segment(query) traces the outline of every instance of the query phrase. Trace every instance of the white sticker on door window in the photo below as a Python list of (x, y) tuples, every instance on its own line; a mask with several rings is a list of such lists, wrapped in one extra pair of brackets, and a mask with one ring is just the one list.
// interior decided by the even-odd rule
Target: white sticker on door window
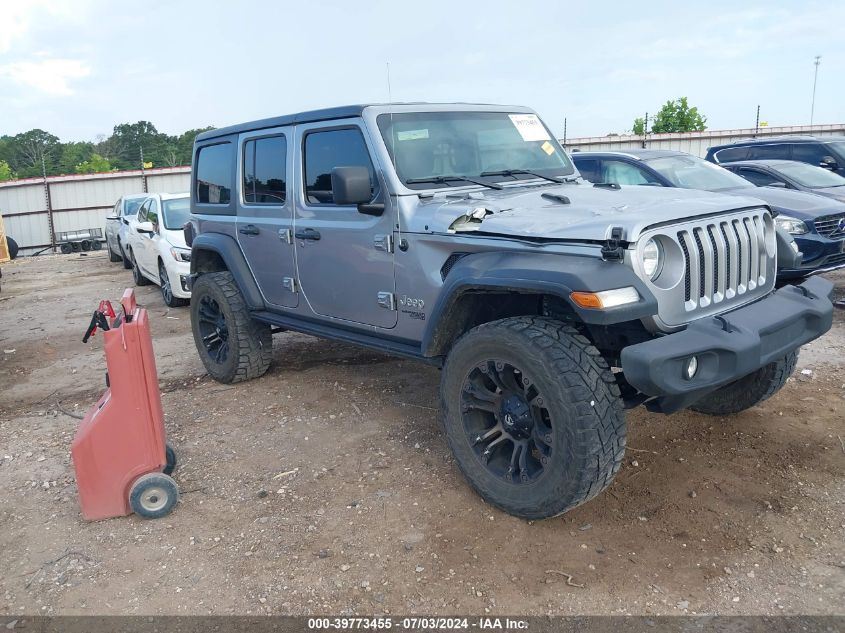
[(412, 140), (425, 139), (429, 138), (429, 129), (418, 129), (420, 130), (415, 130), (397, 131), (397, 137), (398, 141), (405, 141)]
[(533, 114), (510, 114), (509, 117), (524, 141), (528, 142), (533, 141), (546, 141), (551, 138), (537, 115)]

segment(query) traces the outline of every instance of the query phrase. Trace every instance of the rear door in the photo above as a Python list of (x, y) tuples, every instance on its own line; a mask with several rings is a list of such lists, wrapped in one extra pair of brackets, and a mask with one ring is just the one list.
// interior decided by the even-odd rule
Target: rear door
[(239, 140), (239, 163), (240, 195), (237, 201), (237, 213), (238, 241), (266, 302), (272, 306), (282, 308), (296, 308), (299, 302), (299, 295), (296, 281), (294, 251), (292, 235), (293, 223), (293, 203), (288, 193), (289, 173), (292, 169), (288, 154), (291, 150), (291, 128), (284, 127), (242, 134)]
[(105, 233), (108, 249), (119, 254), (117, 237), (121, 222), (122, 202), (122, 197), (114, 206), (106, 220)]
[[(130, 229), (137, 235), (136, 247), (133, 251), (139, 267), (146, 277), (157, 279), (157, 257), (156, 240), (158, 236), (156, 232), (150, 233), (137, 233), (138, 224), (133, 224)], [(155, 198), (149, 198), (143, 208), (143, 217), (139, 211), (138, 222), (151, 222), (154, 228), (158, 229), (160, 212), (159, 201)]]
[[(318, 315), (381, 328), (393, 328), (397, 322), (394, 275), (392, 209), (383, 184), (378, 177), (370, 140), (358, 118), (297, 126), (296, 142), (302, 153), (297, 163), (297, 188), (294, 227), (297, 270), (304, 297), (312, 311)], [(331, 182), (331, 169), (342, 166), (365, 166), (370, 172), (372, 200), (387, 203), (382, 216), (363, 215), (355, 206), (341, 206), (334, 203)]]

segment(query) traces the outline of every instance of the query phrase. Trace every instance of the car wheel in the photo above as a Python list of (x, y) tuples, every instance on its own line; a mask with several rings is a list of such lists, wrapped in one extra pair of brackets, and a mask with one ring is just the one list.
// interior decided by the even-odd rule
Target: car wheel
[(116, 254), (112, 249), (110, 244), (107, 241), (107, 246), (110, 262), (119, 262), (123, 259), (122, 258), (120, 254)]
[(159, 271), (160, 287), (163, 299), (165, 304), (170, 307), (178, 307), (186, 305), (186, 300), (174, 296), (170, 279), (163, 262), (159, 259)]
[(121, 258), (123, 263), (123, 267), (128, 270), (132, 268), (132, 264), (130, 260), (127, 256), (122, 246), (118, 240), (118, 246)]
[(474, 489), (490, 504), (516, 516), (528, 519), (546, 518), (561, 514), (593, 498), (609, 485), (621, 465), (626, 445), (626, 427), (619, 387), (607, 364), (596, 348), (573, 328), (555, 320), (541, 317), (515, 317), (480, 325), (461, 337), (449, 353), (442, 373), (440, 393), (442, 417), (448, 442), (458, 465)]
[(132, 273), (134, 282), (136, 286), (147, 286), (150, 282), (142, 273), (139, 268), (134, 253), (130, 249), (130, 256), (132, 267)]
[(798, 351), (793, 351), (782, 358), (765, 366), (750, 374), (716, 390), (689, 407), (692, 411), (715, 416), (724, 416), (736, 414), (748, 409), (768, 399), (781, 389), (796, 367), (798, 355)]
[(199, 275), (192, 287), (191, 310), (192, 330), (197, 350), (208, 373), (216, 380), (223, 383), (234, 383), (260, 377), (269, 369), (272, 353), (272, 337), (270, 325), (253, 320), (231, 273), (227, 271)]

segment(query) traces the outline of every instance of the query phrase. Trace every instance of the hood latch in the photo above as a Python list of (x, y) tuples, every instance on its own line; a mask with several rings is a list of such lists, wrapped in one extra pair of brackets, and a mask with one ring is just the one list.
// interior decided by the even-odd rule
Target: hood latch
[(607, 260), (620, 261), (624, 259), (624, 250), (622, 246), (623, 228), (618, 226), (616, 227), (612, 227), (610, 236), (602, 247), (601, 251), (603, 259)]

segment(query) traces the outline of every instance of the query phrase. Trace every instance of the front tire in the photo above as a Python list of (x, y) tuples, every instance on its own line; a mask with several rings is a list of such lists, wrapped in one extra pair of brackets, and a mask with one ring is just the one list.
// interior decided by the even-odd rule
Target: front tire
[(724, 416), (736, 414), (746, 410), (768, 399), (781, 389), (796, 367), (798, 355), (797, 349), (782, 358), (765, 366), (750, 374), (716, 390), (689, 407), (692, 411), (715, 416)]
[(446, 360), (441, 381), (441, 408), (447, 439), (459, 467), (476, 491), (489, 503), (513, 515), (527, 519), (549, 518), (567, 511), (593, 498), (609, 485), (622, 463), (626, 441), (626, 427), (619, 389), (609, 367), (596, 348), (573, 328), (555, 320), (542, 317), (513, 317), (481, 325), (459, 339)]
[(231, 273), (226, 271), (201, 274), (192, 285), (191, 322), (196, 347), (207, 372), (218, 382), (229, 384), (260, 377), (269, 369), (272, 353), (272, 333), (269, 325), (253, 320)]
[(174, 296), (172, 287), (169, 276), (163, 262), (159, 260), (159, 269), (160, 287), (164, 303), (169, 307), (180, 307), (186, 305), (186, 300), (178, 297)]

